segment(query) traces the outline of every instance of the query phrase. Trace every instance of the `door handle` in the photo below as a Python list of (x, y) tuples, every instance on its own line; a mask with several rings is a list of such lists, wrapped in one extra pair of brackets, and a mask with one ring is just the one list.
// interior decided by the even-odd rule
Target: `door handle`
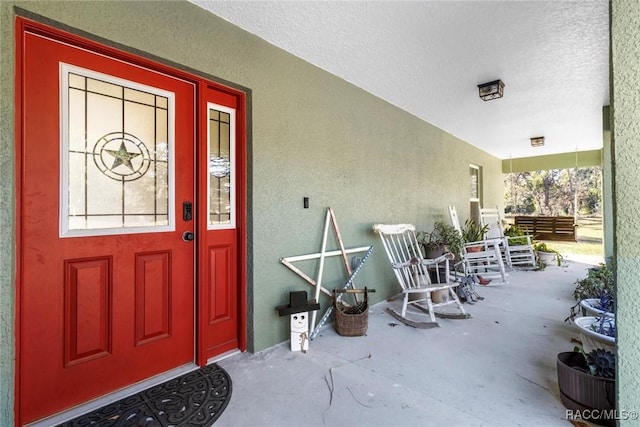
[(195, 237), (194, 233), (190, 231), (185, 231), (182, 235), (182, 240), (186, 242), (193, 241)]

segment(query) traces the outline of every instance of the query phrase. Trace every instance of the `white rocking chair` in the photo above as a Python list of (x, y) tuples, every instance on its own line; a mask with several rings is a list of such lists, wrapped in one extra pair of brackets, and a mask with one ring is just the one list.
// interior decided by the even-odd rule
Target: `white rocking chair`
[(488, 225), (489, 229), (485, 235), (486, 239), (500, 239), (503, 256), (506, 264), (510, 267), (536, 268), (536, 260), (530, 235), (518, 236), (505, 236), (503, 230), (502, 219), (498, 208), (480, 208), (480, 216), (482, 225)]
[[(500, 278), (503, 283), (507, 283), (507, 274), (500, 249), (501, 239), (488, 239), (474, 242), (466, 242), (463, 246), (463, 253), (461, 254), (465, 276), (481, 276), (485, 279), (495, 279)], [(462, 236), (462, 231), (455, 207), (449, 206), (449, 212), (452, 225)]]
[[(471, 317), (464, 309), (454, 289), (459, 283), (450, 282), (449, 267), (449, 261), (453, 258), (452, 254), (446, 254), (434, 259), (425, 259), (415, 236), (415, 226), (408, 224), (387, 225), (377, 224), (372, 228), (380, 237), (386, 253), (392, 266), (394, 274), (402, 289), (403, 295), (402, 309), (400, 313), (388, 307), (388, 311), (398, 320), (413, 327), (424, 328), (439, 326), (435, 317), (463, 319)], [(453, 313), (434, 309), (451, 305), (458, 309)], [(436, 293), (437, 298), (432, 298), (432, 292), (445, 291)], [(431, 275), (435, 276), (435, 283), (432, 282)], [(428, 321), (422, 321), (426, 315)], [(412, 318), (407, 317), (411, 314)]]

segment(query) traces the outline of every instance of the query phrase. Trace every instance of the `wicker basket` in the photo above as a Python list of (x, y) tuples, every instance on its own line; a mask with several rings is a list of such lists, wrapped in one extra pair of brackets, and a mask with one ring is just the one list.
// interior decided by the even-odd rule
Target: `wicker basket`
[(348, 290), (348, 293), (359, 294), (364, 294), (364, 299), (350, 307), (346, 307), (343, 303), (338, 300), (336, 293), (342, 291), (338, 290), (334, 290), (335, 324), (335, 328), (337, 333), (342, 336), (361, 336), (366, 333), (368, 325), (368, 298), (367, 289), (365, 288), (362, 290)]

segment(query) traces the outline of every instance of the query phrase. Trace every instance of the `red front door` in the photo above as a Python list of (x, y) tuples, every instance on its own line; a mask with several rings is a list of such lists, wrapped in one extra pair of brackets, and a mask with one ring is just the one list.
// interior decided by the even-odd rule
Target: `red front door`
[(195, 231), (195, 211), (190, 219), (183, 211), (183, 202), (195, 203), (195, 113), (197, 85), (27, 31), (22, 37), (21, 62), (22, 75), (19, 111), (22, 146), (18, 156), (21, 163), (19, 338), (19, 422), (28, 423), (179, 366), (195, 362), (194, 315), (194, 242), (183, 238), (184, 232)]

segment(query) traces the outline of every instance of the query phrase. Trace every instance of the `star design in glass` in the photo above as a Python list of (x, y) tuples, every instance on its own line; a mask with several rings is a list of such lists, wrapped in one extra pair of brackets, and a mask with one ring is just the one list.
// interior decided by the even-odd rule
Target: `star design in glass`
[(120, 147), (117, 151), (113, 150), (104, 150), (114, 157), (114, 161), (112, 167), (111, 165), (111, 170), (114, 170), (117, 166), (123, 165), (130, 169), (131, 171), (135, 170), (130, 160), (140, 155), (139, 153), (128, 152), (125, 145), (124, 141), (121, 141)]

